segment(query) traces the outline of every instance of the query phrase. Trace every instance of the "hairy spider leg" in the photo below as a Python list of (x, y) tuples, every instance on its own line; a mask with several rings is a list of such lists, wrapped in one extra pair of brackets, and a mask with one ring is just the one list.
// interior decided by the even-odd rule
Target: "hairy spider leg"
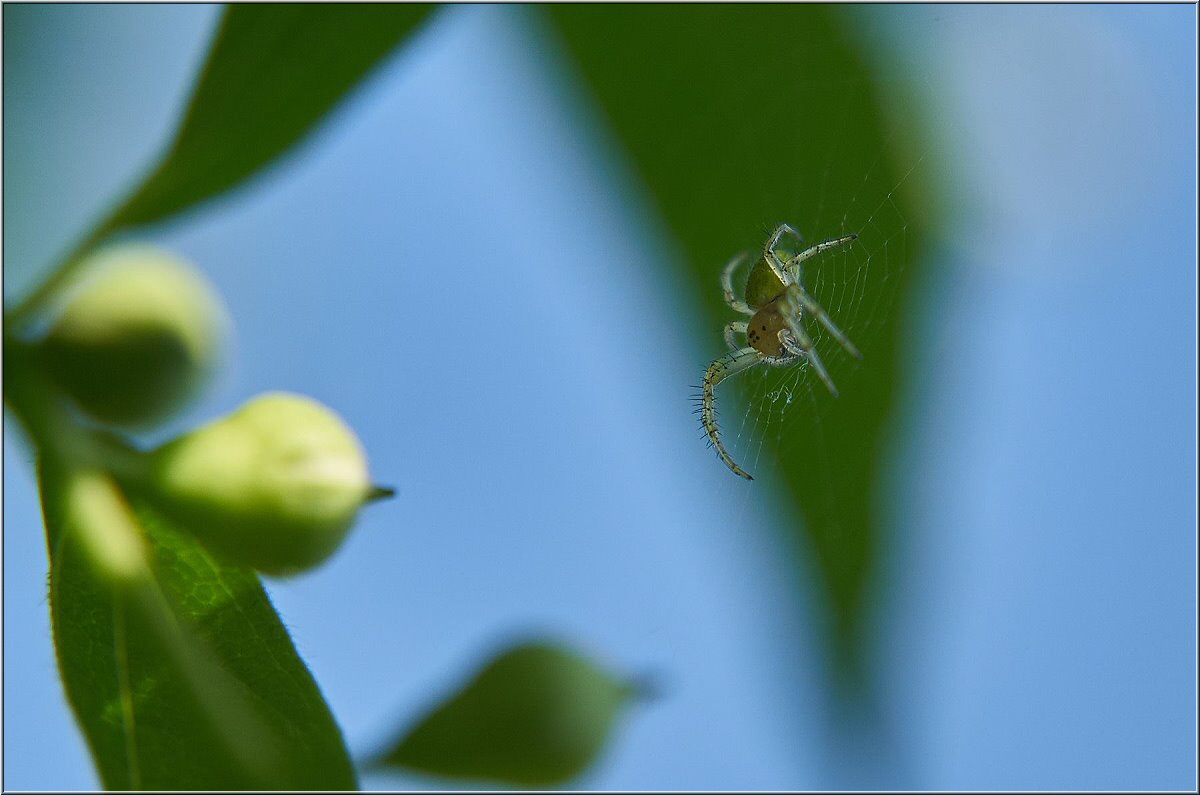
[(737, 350), (739, 347), (736, 341), (735, 335), (740, 333), (744, 335), (747, 331), (748, 324), (744, 321), (734, 321), (727, 324), (724, 328), (724, 335), (727, 346), (731, 350)]
[(794, 286), (797, 292), (798, 299), (803, 309), (813, 315), (817, 320), (851, 356), (857, 359), (862, 359), (862, 355), (856, 347), (834, 323), (823, 308), (806, 292), (798, 281)]
[(803, 243), (804, 239), (802, 234), (789, 224), (785, 223), (781, 223), (775, 230), (765, 246), (764, 253), (773, 251), (777, 248), (779, 241), (784, 234), (789, 234), (795, 238), (799, 243)]
[(703, 390), (701, 418), (704, 429), (722, 461), (735, 474), (748, 480), (753, 480), (752, 476), (738, 466), (726, 450), (720, 438), (715, 415), (714, 387), (728, 377), (764, 361), (758, 351), (750, 346), (737, 350), (712, 362), (707, 369), (703, 381)]
[(793, 257), (785, 264), (794, 281), (799, 281), (800, 275), (798, 266), (805, 261), (825, 251), (851, 242), (857, 239), (858, 234), (852, 234), (824, 241), (811, 246)]
[(745, 301), (737, 299), (732, 283), (732, 277), (737, 268), (747, 259), (749, 253), (743, 252), (732, 258), (723, 269), (721, 275), (721, 283), (725, 302), (733, 309), (741, 314), (753, 315), (754, 311)]
[(786, 351), (793, 356), (807, 359), (813, 366), (818, 375), (835, 398), (840, 394), (825, 370), (822, 362), (814, 350), (804, 348), (795, 341), (786, 337), (782, 345)]
[(801, 324), (801, 307), (796, 303), (802, 290), (797, 284), (791, 284), (786, 288), (783, 298), (785, 303), (783, 307), (785, 320), (791, 335), (781, 334), (781, 341), (785, 349), (796, 355), (804, 356), (811, 363), (818, 376), (833, 396), (838, 396), (838, 391), (814, 348), (813, 343)]
[[(781, 260), (776, 251), (780, 238), (786, 233), (790, 234), (800, 241), (804, 241), (799, 232), (789, 225), (785, 223), (778, 226), (764, 247), (764, 257), (767, 263), (783, 285), (791, 284), (794, 280), (788, 273), (785, 263)], [(818, 248), (814, 245), (813, 249)]]
[[(783, 265), (789, 276), (787, 283), (795, 284), (799, 291), (799, 299), (802, 307), (816, 318), (819, 323), (832, 335), (845, 350), (857, 359), (861, 359), (862, 355), (854, 345), (834, 323), (823, 308), (803, 289), (801, 263), (825, 251), (851, 242), (857, 239), (857, 233), (841, 237), (821, 242), (802, 251)], [(771, 248), (772, 255), (778, 259)], [(775, 240), (780, 233), (778, 231)]]

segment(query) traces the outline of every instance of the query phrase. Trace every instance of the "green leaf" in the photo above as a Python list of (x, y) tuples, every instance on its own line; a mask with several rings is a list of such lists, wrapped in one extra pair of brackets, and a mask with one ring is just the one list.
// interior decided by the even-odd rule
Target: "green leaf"
[(386, 55), (424, 20), (432, 6), (418, 4), (345, 6), (334, 4), (238, 4), (227, 7), (206, 63), (175, 138), (162, 162), (105, 225), (107, 232), (163, 219), (238, 185), (293, 147)]
[(226, 8), (204, 66), (174, 138), (157, 165), (116, 209), (94, 228), (55, 272), (5, 318), (14, 327), (24, 322), (47, 301), (95, 246), (115, 233), (170, 218), (246, 182), (301, 142), (376, 65), (427, 18), (432, 6), (425, 4), (269, 4), (233, 4)]
[(108, 476), (68, 469), (43, 459), (38, 474), (51, 559), (50, 604), (55, 647), (65, 691), (87, 740), (104, 786), (109, 789), (196, 790), (259, 789), (354, 789), (357, 782), (342, 737), (322, 697), (255, 576), (250, 571), (218, 564), (195, 541), (140, 505), (134, 515)]
[[(854, 232), (860, 236), (846, 253), (826, 254), (806, 267), (806, 273), (858, 264), (866, 277), (852, 284), (852, 305), (872, 317), (846, 330), (865, 358), (857, 365), (827, 341), (820, 351), (841, 393), (835, 400), (817, 383), (810, 401), (792, 409), (820, 419), (789, 423), (786, 434), (768, 434), (761, 460), (775, 467), (804, 526), (793, 527), (793, 537), (814, 553), (828, 609), (830, 667), (853, 692), (861, 683), (870, 600), (885, 530), (878, 517), (880, 456), (895, 406), (900, 312), (913, 274), (918, 228), (906, 225), (917, 213), (904, 205), (902, 169), (893, 170), (887, 158), (895, 138), (885, 133), (879, 98), (884, 90), (852, 43), (854, 21), (845, 10), (825, 5), (575, 6), (548, 6), (548, 17), (563, 43), (690, 265), (686, 277), (704, 303), (711, 332), (705, 341), (709, 360), (722, 354), (721, 328), (738, 317), (723, 303), (717, 277), (721, 268), (736, 252), (760, 248), (773, 225), (788, 221), (811, 243)], [(747, 384), (740, 376), (718, 389), (718, 407)], [(698, 443), (697, 455), (711, 455)]]
[(562, 647), (544, 643), (527, 643), (510, 648), (488, 663), (462, 690), (428, 713), (379, 760), (381, 764), (444, 777), (493, 781), (524, 787), (554, 787), (579, 775), (600, 754), (621, 707), (638, 691), (631, 683), (619, 680), (586, 659)]

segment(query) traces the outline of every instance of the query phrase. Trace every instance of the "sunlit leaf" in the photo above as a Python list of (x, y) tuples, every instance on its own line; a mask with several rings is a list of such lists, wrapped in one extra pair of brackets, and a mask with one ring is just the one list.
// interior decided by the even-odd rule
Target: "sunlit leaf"
[(44, 462), (38, 473), (51, 560), (50, 603), (55, 648), (66, 693), (87, 740), (104, 786), (110, 789), (354, 789), (357, 781), (340, 733), (320, 693), (253, 573), (216, 563), (198, 544), (143, 508), (129, 514), (130, 536), (151, 550), (144, 572), (129, 574), (129, 543), (106, 554), (83, 531), (88, 522), (102, 521), (98, 511), (71, 511), (73, 473)]

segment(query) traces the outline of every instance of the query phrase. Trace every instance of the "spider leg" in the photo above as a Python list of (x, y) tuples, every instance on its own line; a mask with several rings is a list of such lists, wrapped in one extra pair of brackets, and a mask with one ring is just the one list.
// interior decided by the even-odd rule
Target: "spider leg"
[(801, 282), (801, 263), (827, 250), (847, 244), (857, 239), (856, 233), (824, 241), (809, 247), (792, 258), (786, 264), (786, 269), (790, 279), (785, 284), (793, 285), (800, 303), (804, 310), (808, 311), (838, 342), (845, 350), (857, 359), (861, 359), (862, 355), (849, 339), (834, 323), (826, 312), (804, 289)]
[(833, 396), (838, 396), (838, 390), (831, 379), (814, 347), (811, 339), (802, 326), (799, 307), (792, 303), (792, 299), (800, 292), (798, 285), (791, 285), (785, 295), (788, 300), (785, 307), (785, 318), (787, 322), (787, 333), (781, 332), (781, 341), (785, 349), (796, 355), (804, 356), (812, 365), (818, 376)]
[(784, 338), (783, 347), (791, 354), (805, 358), (810, 362), (819, 377), (833, 396), (837, 397), (839, 392), (825, 369), (820, 357), (811, 346), (811, 340), (806, 336), (798, 341)]
[(795, 280), (789, 277), (786, 264), (781, 260), (776, 251), (780, 238), (785, 234), (790, 234), (800, 241), (804, 238), (790, 225), (785, 223), (779, 225), (767, 242), (764, 248), (764, 258), (782, 284), (786, 286)]
[(782, 223), (774, 231), (765, 248), (764, 253), (772, 251), (776, 248), (781, 237), (785, 234), (789, 234), (796, 238), (797, 242), (803, 242), (803, 236), (793, 227), (786, 223)]
[(730, 350), (738, 350), (738, 346), (734, 335), (739, 333), (745, 334), (747, 330), (747, 322), (743, 321), (734, 321), (727, 324), (724, 328), (724, 335), (726, 343)]
[(808, 248), (791, 258), (786, 264), (786, 268), (795, 281), (799, 282), (799, 265), (805, 261), (825, 251), (851, 242), (857, 239), (857, 233), (820, 242)]
[(739, 467), (733, 460), (721, 441), (716, 421), (714, 392), (715, 386), (726, 378), (761, 362), (762, 358), (758, 351), (750, 347), (746, 347), (734, 351), (712, 362), (707, 369), (704, 376), (702, 390), (701, 422), (705, 432), (716, 450), (722, 462), (735, 474), (748, 480), (753, 480), (752, 476)]
[(736, 311), (743, 314), (753, 315), (754, 311), (743, 301), (736, 298), (732, 283), (733, 272), (747, 259), (748, 254), (744, 252), (737, 255), (726, 264), (721, 273), (721, 283), (725, 302)]
[(803, 309), (813, 316), (835, 339), (850, 355), (857, 359), (862, 359), (862, 355), (856, 347), (834, 323), (820, 304), (808, 294), (800, 283), (795, 283), (794, 288)]

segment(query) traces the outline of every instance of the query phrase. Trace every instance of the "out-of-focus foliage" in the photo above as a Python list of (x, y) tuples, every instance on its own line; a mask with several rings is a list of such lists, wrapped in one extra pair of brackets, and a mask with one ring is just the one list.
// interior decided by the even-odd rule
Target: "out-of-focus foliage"
[(79, 524), (100, 521), (96, 508), (77, 504), (81, 474), (44, 458), (39, 475), (50, 555), (50, 603), (56, 652), (66, 693), (85, 733), (104, 786), (110, 789), (355, 789), (355, 775), (340, 732), (317, 687), (253, 572), (217, 562), (193, 539), (142, 505), (135, 516), (146, 537), (151, 566), (127, 578), (114, 577), (87, 542), (106, 528)]
[(559, 787), (581, 773), (603, 748), (620, 710), (636, 693), (635, 688), (572, 651), (551, 643), (535, 642), (516, 645), (494, 658), (459, 692), (429, 712), (379, 760), (385, 765), (439, 776), (500, 782), (521, 787)]
[(110, 230), (153, 222), (242, 183), (297, 143), (386, 55), (424, 20), (431, 7), (425, 4), (373, 5), (356, 8), (352, 14), (334, 4), (272, 6), (235, 4), (228, 7), (178, 133), (159, 166), (106, 224)]
[[(123, 790), (338, 790), (356, 787), (355, 771), (335, 720), (251, 567), (275, 574), (293, 573), (324, 561), (346, 535), (361, 503), (393, 493), (368, 482), (365, 458), (353, 433), (330, 410), (298, 396), (276, 395), (258, 400), (147, 455), (112, 431), (120, 425), (149, 426), (170, 414), (210, 369), (220, 302), (164, 266), (128, 270), (139, 249), (117, 248), (124, 271), (84, 292), (38, 341), (24, 323), (73, 287), (72, 278), (99, 244), (115, 233), (171, 218), (244, 183), (295, 145), (388, 53), (426, 17), (427, 6), (236, 6), (227, 9), (177, 136), (157, 168), (5, 322), (5, 401), (25, 428), (35, 449), (49, 555), (51, 620), (61, 679), (105, 787)], [(530, 785), (558, 784), (579, 774), (598, 755), (631, 688), (579, 656), (557, 647), (532, 644), (496, 659), (466, 690), (429, 715), (388, 757), (409, 770)], [(68, 405), (88, 413), (107, 430), (80, 421)]]
[(225, 10), (206, 62), (174, 138), (156, 168), (84, 238), (79, 250), (16, 310), (10, 321), (23, 320), (26, 313), (36, 310), (97, 243), (119, 231), (165, 220), (242, 184), (291, 149), (316, 127), (373, 68), (424, 21), (430, 11), (429, 5), (413, 4), (361, 6), (350, 10), (334, 4), (234, 4)]
[[(546, 11), (621, 145), (634, 164), (691, 268), (686, 277), (704, 297), (712, 333), (708, 351), (715, 357), (722, 349), (720, 328), (735, 317), (720, 299), (718, 271), (735, 252), (761, 245), (764, 232), (783, 220), (797, 226), (810, 242), (856, 231), (858, 257), (874, 257), (872, 277), (861, 281), (855, 301), (882, 312), (897, 305), (913, 272), (909, 259), (918, 246), (913, 230), (903, 231), (905, 211), (878, 214), (867, 228), (845, 228), (846, 210), (857, 207), (862, 222), (902, 179), (887, 163), (889, 139), (881, 115), (879, 83), (860, 56), (861, 43), (850, 42), (852, 19), (845, 10), (828, 5), (768, 5), (737, 6), (550, 6)], [(883, 531), (879, 518), (880, 456), (896, 396), (897, 314), (893, 311), (847, 331), (863, 354), (863, 364), (851, 366), (843, 355), (823, 356), (842, 394), (835, 399), (816, 388), (813, 398), (821, 423), (790, 423), (788, 445), (767, 438), (789, 496), (805, 523), (794, 534), (814, 553), (826, 596), (831, 664), (838, 682), (855, 691), (863, 682), (868, 611)]]
[[(63, 290), (97, 245), (118, 231), (170, 218), (245, 182), (300, 141), (365, 75), (427, 16), (427, 6), (379, 6), (349, 9), (328, 5), (228, 7), (176, 138), (157, 167), (20, 306), (5, 314), (5, 401), (28, 431), (36, 452), (50, 559), (50, 603), (54, 640), (64, 686), (106, 787), (120, 789), (348, 789), (357, 786), (354, 771), (336, 722), (252, 571), (214, 560), (194, 538), (118, 487), (113, 475), (129, 460), (99, 432), (75, 423), (47, 374), (48, 352), (25, 340), (25, 323)], [(161, 344), (108, 344), (109, 326), (130, 337), (122, 322), (90, 323), (114, 302), (87, 304), (87, 356), (55, 357), (60, 382), (75, 383), (84, 364), (95, 374), (106, 366), (179, 380), (179, 355), (157, 355)], [(90, 378), (78, 402), (104, 408), (102, 419), (144, 419), (148, 412), (129, 405), (136, 397), (108, 394), (125, 386), (118, 377), (105, 384)], [(146, 336), (146, 323), (135, 317), (133, 337)], [(128, 315), (128, 300), (117, 307)]]

